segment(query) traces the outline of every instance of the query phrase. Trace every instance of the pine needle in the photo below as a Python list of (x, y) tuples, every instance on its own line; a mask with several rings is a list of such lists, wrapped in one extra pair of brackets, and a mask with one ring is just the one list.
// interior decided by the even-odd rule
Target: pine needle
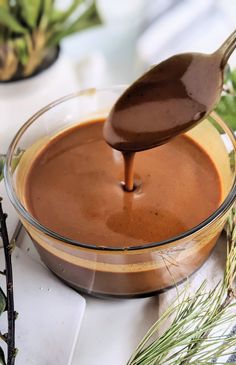
[[(206, 289), (206, 280), (202, 283), (195, 293), (190, 295), (187, 287), (182, 291), (174, 302), (149, 330), (129, 360), (127, 365), (190, 365), (224, 364), (222, 357), (229, 356), (235, 352), (236, 340), (236, 335), (230, 336), (227, 334), (231, 325), (236, 322), (235, 318), (236, 306), (236, 291), (233, 283), (236, 276), (236, 211), (234, 207), (231, 211), (226, 227), (227, 235), (227, 255), (224, 276), (220, 282), (210, 291)], [(158, 336), (158, 333), (161, 328), (163, 323), (170, 319), (174, 314), (174, 318), (170, 326), (163, 335)]]

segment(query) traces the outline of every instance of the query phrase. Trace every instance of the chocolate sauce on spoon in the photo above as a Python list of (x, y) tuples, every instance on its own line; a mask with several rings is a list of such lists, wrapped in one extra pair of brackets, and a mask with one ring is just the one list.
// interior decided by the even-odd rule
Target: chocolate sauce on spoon
[(234, 31), (218, 50), (212, 54), (190, 53), (176, 55), (164, 61), (151, 69), (130, 86), (117, 101), (110, 113), (103, 130), (105, 140), (113, 148), (122, 151), (125, 162), (125, 187), (127, 191), (132, 191), (134, 187), (133, 176), (134, 153), (155, 147), (164, 144), (174, 137), (190, 129), (205, 118), (214, 108), (219, 100), (223, 84), (223, 73), (229, 57), (236, 47), (236, 31)]

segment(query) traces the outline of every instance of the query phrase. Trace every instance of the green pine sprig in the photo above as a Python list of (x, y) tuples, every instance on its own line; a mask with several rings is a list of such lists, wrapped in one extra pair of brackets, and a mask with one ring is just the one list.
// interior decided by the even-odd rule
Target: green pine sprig
[[(235, 314), (236, 312), (236, 291), (234, 283), (236, 274), (236, 211), (234, 207), (230, 214), (227, 225), (227, 256), (224, 276), (222, 280), (216, 287), (209, 291), (206, 288), (207, 281), (203, 282), (195, 293), (190, 295), (186, 287), (179, 295), (175, 302), (171, 305), (151, 328), (141, 342), (126, 365), (192, 365), (223, 364), (221, 357), (235, 353), (236, 339), (236, 335), (229, 337), (226, 330), (236, 322)], [(164, 322), (175, 316), (170, 326), (165, 333), (159, 336), (159, 332)]]

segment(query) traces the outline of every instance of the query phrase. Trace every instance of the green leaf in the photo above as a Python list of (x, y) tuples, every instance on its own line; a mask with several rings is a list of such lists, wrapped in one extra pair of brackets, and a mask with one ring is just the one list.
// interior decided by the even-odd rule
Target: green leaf
[(26, 65), (28, 63), (29, 57), (27, 43), (25, 38), (21, 37), (22, 38), (16, 38), (14, 41), (14, 47), (15, 49), (19, 60), (22, 65)]
[[(224, 79), (224, 84), (225, 82), (223, 94), (215, 110), (219, 115), (233, 130), (236, 130), (236, 69), (232, 71), (230, 69), (228, 65), (225, 70)], [(222, 134), (222, 130), (218, 127), (217, 123), (216, 126)]]
[(63, 27), (59, 30), (54, 32), (50, 39), (49, 40), (49, 46), (52, 46), (58, 44), (61, 40), (63, 38), (69, 35), (79, 31), (84, 30), (90, 27), (101, 24), (101, 20), (98, 14), (95, 4), (93, 3), (91, 7), (90, 7), (80, 16), (71, 23)]
[(231, 73), (231, 79), (233, 88), (236, 94), (236, 69), (234, 69)]
[(14, 156), (12, 160), (11, 166), (12, 170), (12, 172), (13, 174), (18, 165), (24, 153), (24, 150), (22, 150), (19, 148)]
[(227, 64), (224, 71), (224, 83), (228, 83), (226, 82), (229, 81), (231, 77), (231, 70), (229, 65)]
[(17, 33), (23, 34), (27, 32), (27, 29), (22, 26), (10, 12), (5, 7), (0, 5), (0, 25), (2, 25), (6, 27), (11, 31)]
[[(19, 148), (14, 156), (12, 160), (12, 166), (11, 164), (12, 172), (12, 173), (14, 172), (18, 165), (24, 153), (24, 150), (22, 150)], [(0, 154), (0, 182), (3, 179), (4, 175), (3, 173), (4, 169), (5, 160), (5, 156)]]
[(50, 21), (52, 23), (57, 23), (65, 22), (74, 12), (78, 7), (80, 5), (85, 1), (83, 0), (74, 0), (70, 6), (64, 11), (60, 11), (56, 9), (53, 10), (52, 15)]
[(52, 13), (54, 0), (42, 0), (42, 14), (41, 19), (39, 24), (39, 28), (43, 31), (47, 29), (49, 22), (50, 17)]
[(235, 130), (236, 130), (236, 96), (228, 94), (222, 96), (220, 101), (216, 108), (216, 111), (229, 126)]
[(6, 365), (5, 357), (3, 349), (0, 347), (0, 365)]
[(6, 9), (10, 8), (9, 7), (8, 0), (0, 0), (0, 6), (4, 7)]
[(5, 161), (5, 157), (2, 155), (0, 155), (0, 182), (3, 178), (3, 173)]
[(39, 18), (41, 7), (41, 0), (18, 0), (20, 6), (20, 10), (21, 14), (22, 17), (29, 27), (33, 28), (32, 29), (36, 27)]
[(49, 16), (51, 13), (53, 6), (54, 1), (52, 0), (43, 0), (43, 13), (47, 16)]
[(5, 294), (1, 288), (0, 289), (0, 315), (6, 310), (7, 304), (7, 299)]

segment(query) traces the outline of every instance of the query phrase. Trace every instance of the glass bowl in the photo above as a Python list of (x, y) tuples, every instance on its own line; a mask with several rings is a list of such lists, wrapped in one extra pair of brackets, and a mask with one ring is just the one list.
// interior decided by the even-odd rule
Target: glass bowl
[[(186, 133), (205, 149), (215, 164), (222, 182), (222, 202), (220, 206), (215, 212), (199, 225), (180, 235), (164, 241), (126, 248), (108, 248), (74, 241), (46, 228), (28, 212), (24, 200), (23, 189), (25, 178), (34, 154), (42, 148), (50, 139), (54, 135), (70, 126), (90, 120), (106, 117), (114, 103), (124, 90), (126, 86), (118, 86), (112, 88), (99, 90), (93, 89), (78, 92), (58, 100), (45, 107), (28, 120), (18, 132), (9, 147), (5, 167), (5, 182), (8, 195), (19, 215), (20, 219), (35, 245), (44, 263), (60, 278), (69, 285), (77, 290), (98, 296), (137, 297), (150, 295), (168, 288), (182, 281), (197, 270), (204, 262), (211, 252), (225, 224), (229, 212), (235, 200), (236, 189), (235, 178), (236, 164), (235, 159), (236, 143), (234, 135), (227, 125), (214, 113), (207, 119)], [(16, 168), (16, 156), (21, 156), (20, 161)]]

